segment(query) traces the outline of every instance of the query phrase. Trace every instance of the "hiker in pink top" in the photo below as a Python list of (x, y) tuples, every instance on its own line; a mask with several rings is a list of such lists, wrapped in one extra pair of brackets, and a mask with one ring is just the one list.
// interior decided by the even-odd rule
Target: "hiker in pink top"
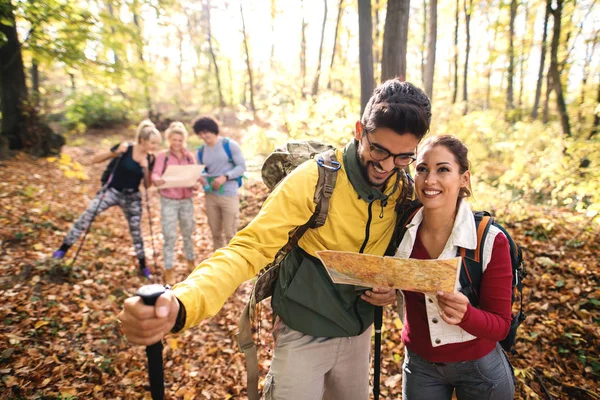
[[(161, 200), (161, 218), (164, 241), (163, 253), (165, 272), (164, 279), (166, 283), (173, 284), (175, 278), (173, 269), (174, 247), (177, 236), (177, 226), (178, 222), (181, 231), (188, 268), (193, 271), (195, 264), (194, 247), (192, 236), (195, 226), (193, 206), (193, 199), (194, 191), (200, 187), (200, 182), (191, 188), (168, 188), (160, 190)], [(156, 161), (152, 173), (152, 181), (157, 187), (165, 183), (162, 177), (169, 165), (190, 165), (196, 163), (194, 155), (186, 149), (187, 131), (183, 123), (177, 121), (171, 123), (165, 134), (169, 144), (169, 149), (156, 154)]]

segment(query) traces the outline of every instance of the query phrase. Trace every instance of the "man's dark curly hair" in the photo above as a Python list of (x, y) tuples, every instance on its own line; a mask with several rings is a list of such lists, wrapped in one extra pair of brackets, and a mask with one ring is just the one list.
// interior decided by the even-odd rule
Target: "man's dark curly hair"
[(365, 108), (361, 121), (367, 132), (371, 132), (378, 128), (388, 128), (400, 134), (412, 133), (420, 140), (428, 132), (432, 116), (430, 99), (421, 89), (410, 83), (395, 78), (386, 81), (375, 89)]
[(216, 120), (210, 117), (197, 117), (192, 124), (193, 131), (197, 134), (201, 132), (206, 131), (211, 132), (218, 136), (219, 132), (219, 126)]

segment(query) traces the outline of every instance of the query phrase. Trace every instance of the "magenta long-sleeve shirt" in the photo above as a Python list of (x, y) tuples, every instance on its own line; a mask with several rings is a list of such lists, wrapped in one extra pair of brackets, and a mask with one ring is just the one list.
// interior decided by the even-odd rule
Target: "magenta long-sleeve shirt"
[[(504, 235), (499, 233), (495, 239), (491, 259), (482, 277), (480, 289), (480, 308), (475, 308), (469, 304), (462, 321), (459, 325), (464, 330), (477, 338), (469, 341), (433, 347), (431, 343), (424, 294), (415, 292), (404, 291), (406, 313), (405, 318), (405, 324), (402, 331), (402, 342), (412, 351), (432, 362), (455, 362), (480, 359), (495, 348), (497, 342), (505, 337), (509, 328), (511, 317), (510, 313), (512, 272), (508, 240)], [(417, 235), (411, 255), (414, 259), (431, 259), (421, 241)]]

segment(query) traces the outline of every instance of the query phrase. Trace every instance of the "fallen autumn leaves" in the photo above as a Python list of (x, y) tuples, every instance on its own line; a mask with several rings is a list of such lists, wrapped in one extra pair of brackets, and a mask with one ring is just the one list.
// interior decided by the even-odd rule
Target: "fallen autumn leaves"
[[(0, 399), (72, 398), (125, 399), (149, 398), (144, 350), (126, 343), (115, 318), (123, 301), (145, 283), (138, 276), (125, 220), (116, 207), (100, 215), (94, 223), (75, 266), (47, 259), (61, 241), (64, 234), (98, 188), (101, 168), (87, 167), (81, 171), (73, 168), (69, 179), (58, 163), (21, 155), (0, 165), (0, 318)], [(530, 208), (525, 217), (506, 225), (525, 250), (529, 273), (526, 283), (525, 301), (528, 317), (519, 332), (518, 355), (512, 357), (518, 378), (517, 398), (550, 398), (573, 399), (600, 398), (596, 382), (600, 369), (599, 353), (600, 337), (599, 231), (582, 230), (587, 220), (566, 210)], [(238, 351), (235, 336), (239, 314), (248, 297), (250, 283), (245, 283), (231, 298), (217, 316), (180, 335), (169, 336), (165, 342), (165, 374), (168, 398), (199, 399), (245, 398), (245, 369), (243, 356)], [(394, 311), (389, 307), (386, 311), (382, 355), (382, 398), (391, 399), (400, 397), (402, 348), (400, 344), (400, 323)], [(198, 259), (210, 255), (210, 237), (203, 211), (203, 199), (196, 198), (197, 230), (195, 236)], [(243, 203), (242, 220), (244, 225), (256, 214), (266, 195), (266, 189), (259, 183), (250, 183)], [(266, 307), (261, 314), (259, 359), (264, 372), (268, 368), (272, 345), (269, 334), (270, 314)], [(158, 194), (152, 192), (151, 203), (157, 255), (161, 249)], [(153, 259), (147, 216), (144, 212), (143, 226), (148, 261)], [(183, 262), (175, 268), (179, 279), (185, 278), (186, 269)], [(83, 150), (67, 147), (66, 153), (78, 158)], [(91, 179), (79, 181), (81, 172), (87, 173)]]

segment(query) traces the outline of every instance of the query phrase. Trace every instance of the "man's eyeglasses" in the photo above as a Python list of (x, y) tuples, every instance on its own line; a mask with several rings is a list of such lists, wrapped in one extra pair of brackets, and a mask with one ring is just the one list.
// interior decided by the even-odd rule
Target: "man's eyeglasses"
[(377, 161), (383, 161), (390, 157), (393, 157), (395, 165), (402, 167), (407, 166), (414, 162), (416, 158), (414, 153), (407, 153), (393, 154), (386, 149), (375, 144), (372, 144), (368, 137), (368, 133), (365, 131), (365, 136), (369, 145), (369, 153), (372, 158)]

